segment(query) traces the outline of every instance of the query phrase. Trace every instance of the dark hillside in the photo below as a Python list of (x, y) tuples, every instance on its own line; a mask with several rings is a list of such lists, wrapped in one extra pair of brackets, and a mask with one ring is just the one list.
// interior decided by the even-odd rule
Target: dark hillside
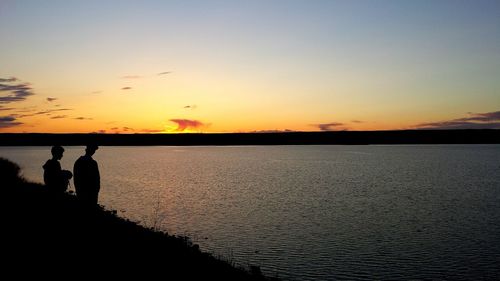
[(63, 277), (104, 276), (128, 278), (135, 276), (147, 280), (153, 278), (163, 280), (268, 280), (259, 274), (256, 267), (253, 274), (217, 259), (206, 253), (201, 252), (196, 245), (192, 245), (187, 238), (176, 237), (148, 229), (116, 216), (115, 212), (107, 211), (100, 207), (90, 207), (80, 204), (72, 194), (54, 194), (47, 191), (43, 185), (30, 183), (19, 177), (19, 167), (10, 161), (0, 158), (1, 194), (0, 198), (2, 231), (1, 246), (2, 261), (0, 262), (3, 275), (12, 276), (14, 280), (26, 276)]

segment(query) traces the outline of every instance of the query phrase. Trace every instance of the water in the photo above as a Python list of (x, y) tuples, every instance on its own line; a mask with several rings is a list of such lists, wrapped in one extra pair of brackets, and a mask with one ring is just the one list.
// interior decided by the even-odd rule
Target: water
[[(423, 145), (419, 146), (270, 146), (248, 147), (101, 147), (93, 157), (99, 162), (102, 180), (100, 203), (109, 208), (118, 210), (120, 215), (174, 234), (189, 236), (205, 250), (224, 257), (240, 265), (260, 265), (264, 274), (294, 280), (443, 279), (496, 279), (500, 274), (500, 145)], [(42, 165), (50, 156), (49, 147), (2, 147), (0, 155), (21, 164), (27, 178), (42, 182)], [(62, 163), (63, 168), (71, 169), (74, 162), (83, 151), (83, 147), (67, 147)]]

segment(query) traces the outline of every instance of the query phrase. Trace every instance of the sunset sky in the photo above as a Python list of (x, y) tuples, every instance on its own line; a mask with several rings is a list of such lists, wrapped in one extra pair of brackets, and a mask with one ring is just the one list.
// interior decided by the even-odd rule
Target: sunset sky
[(109, 133), (293, 131), (410, 129), (421, 128), (500, 128), (500, 1), (467, 0), (375, 1), (294, 0), (200, 1), (49, 0), (0, 0), (0, 132), (104, 132)]

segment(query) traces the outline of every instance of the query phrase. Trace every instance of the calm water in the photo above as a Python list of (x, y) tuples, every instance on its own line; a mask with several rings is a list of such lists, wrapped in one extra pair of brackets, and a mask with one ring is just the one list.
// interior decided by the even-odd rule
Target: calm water
[[(155, 226), (172, 234), (188, 235), (205, 250), (232, 260), (241, 265), (260, 265), (265, 274), (294, 280), (433, 279), (497, 279), (500, 275), (500, 145), (463, 145), (427, 146), (285, 146), (241, 147), (101, 147), (94, 157), (100, 164), (102, 180), (100, 203), (109, 208), (118, 210), (120, 214), (148, 226)], [(42, 165), (50, 156), (49, 147), (2, 147), (0, 155), (21, 164), (28, 179), (42, 181)], [(82, 151), (83, 147), (67, 147), (62, 167), (69, 170)]]

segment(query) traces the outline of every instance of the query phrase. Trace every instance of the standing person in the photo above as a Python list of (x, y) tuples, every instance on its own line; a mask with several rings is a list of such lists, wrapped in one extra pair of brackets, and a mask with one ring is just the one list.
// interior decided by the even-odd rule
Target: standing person
[(100, 190), (100, 176), (97, 162), (92, 158), (98, 147), (97, 145), (87, 145), (85, 151), (85, 155), (82, 156), (75, 162), (73, 171), (74, 173), (74, 183), (77, 196), (81, 201), (87, 203), (91, 205), (97, 205), (98, 199), (98, 194)]
[(43, 166), (44, 172), (44, 182), (46, 186), (50, 191), (63, 193), (68, 189), (69, 181), (72, 177), (72, 173), (67, 170), (62, 170), (59, 160), (61, 160), (63, 156), (64, 150), (63, 146), (56, 145), (51, 148), (52, 159), (47, 160)]

